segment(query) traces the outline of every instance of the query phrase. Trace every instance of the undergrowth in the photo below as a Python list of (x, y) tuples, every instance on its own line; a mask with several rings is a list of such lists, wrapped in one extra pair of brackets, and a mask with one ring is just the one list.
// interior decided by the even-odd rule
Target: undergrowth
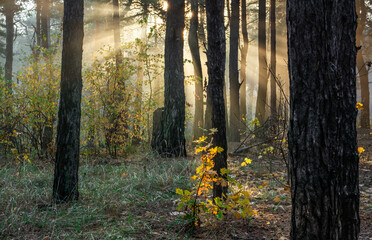
[(80, 193), (80, 200), (74, 203), (57, 206), (51, 204), (51, 199), (53, 176), (53, 164), (44, 164), (40, 166), (26, 162), (21, 165), (15, 166), (7, 165), (0, 169), (0, 239), (115, 239), (150, 238), (159, 234), (166, 236), (170, 239), (177, 238), (177, 231), (160, 232), (160, 228), (164, 230), (164, 225), (170, 228), (174, 225), (169, 217), (177, 197), (175, 193), (176, 188), (190, 188), (189, 174), (194, 167), (194, 162), (186, 159), (158, 159), (151, 156), (144, 156), (143, 158), (129, 162), (118, 162), (114, 164), (94, 165), (88, 160), (84, 160), (80, 167), (79, 189)]

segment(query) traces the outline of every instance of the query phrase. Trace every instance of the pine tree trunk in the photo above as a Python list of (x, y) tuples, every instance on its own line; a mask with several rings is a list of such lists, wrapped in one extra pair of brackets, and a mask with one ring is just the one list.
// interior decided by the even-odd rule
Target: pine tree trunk
[(246, 0), (242, 0), (241, 3), (242, 28), (243, 42), (243, 47), (241, 53), (241, 68), (240, 73), (241, 71), (240, 90), (240, 112), (242, 124), (241, 125), (241, 130), (243, 134), (246, 130), (247, 106), (246, 100), (247, 96), (246, 97), (247, 91), (246, 92), (247, 86), (247, 78), (246, 74), (247, 60), (248, 48), (249, 44), (248, 40), (247, 21), (247, 17)]
[[(50, 4), (50, 0), (42, 0), (41, 13), (41, 18), (40, 16), (41, 24), (41, 47), (45, 49), (44, 50), (45, 61), (50, 61), (50, 56), (45, 50), (49, 49), (50, 45), (50, 31), (49, 20)], [(45, 125), (43, 129), (42, 143), (41, 145), (42, 153), (44, 157), (49, 157), (48, 151), (51, 147), (53, 140), (53, 127), (55, 120), (55, 116), (53, 113), (51, 118), (46, 119)], [(50, 77), (51, 77), (53, 73), (51, 72), (49, 73)]]
[(255, 115), (261, 124), (263, 124), (265, 120), (265, 112), (267, 101), (266, 103), (267, 91), (267, 85), (268, 81), (267, 76), (266, 48), (266, 0), (259, 0), (259, 15), (258, 38), (259, 60), (259, 78), (258, 91), (256, 105), (256, 113)]
[[(5, 55), (5, 64), (4, 68), (5, 86), (7, 91), (7, 95), (10, 99), (13, 94), (13, 83), (12, 79), (13, 67), (13, 61), (14, 27), (14, 23), (15, 1), (13, 0), (5, 1), (3, 10), (5, 15), (6, 38)], [(5, 110), (5, 114), (4, 129), (9, 134), (7, 141), (4, 145), (0, 145), (0, 147), (4, 147), (4, 152), (7, 153), (14, 142), (14, 137), (10, 136), (13, 132), (13, 125), (11, 121), (10, 122), (13, 110), (13, 105), (8, 105)]]
[[(40, 47), (41, 45), (41, 0), (35, 0), (36, 8), (36, 22), (35, 31), (36, 43), (37, 47)], [(39, 50), (36, 51), (36, 55), (37, 57), (38, 53)]]
[[(147, 29), (148, 25), (147, 20), (149, 12), (148, 11), (148, 4), (144, 4), (143, 7), (143, 20), (141, 32), (141, 45), (139, 51), (139, 56), (140, 60), (138, 62), (138, 68), (137, 75), (135, 101), (136, 101), (135, 106), (135, 110), (138, 117), (142, 116), (142, 98), (143, 90), (144, 74), (144, 70), (146, 58), (140, 57), (146, 55), (146, 49), (145, 45), (147, 44)], [(133, 142), (137, 144), (140, 142), (140, 138), (138, 137), (141, 133), (141, 127), (140, 122), (143, 121), (139, 118), (134, 121), (135, 140), (134, 138), (132, 142)]]
[[(270, 75), (271, 79), (270, 83), (271, 91), (270, 89), (271, 94), (270, 109), (271, 115), (271, 119), (276, 120), (277, 114), (277, 104), (276, 87), (276, 83), (275, 79), (276, 75), (276, 18), (275, 14), (276, 10), (276, 0), (270, 0), (270, 16), (271, 38), (271, 46), (270, 69), (271, 73)], [(275, 121), (274, 122), (275, 125)]]
[[(225, 104), (223, 95), (224, 77), (225, 68), (226, 50), (224, 18), (224, 1), (206, 0), (207, 24), (208, 46), (207, 56), (208, 58), (208, 71), (209, 79), (207, 99), (211, 102), (212, 114), (212, 127), (217, 129), (218, 132), (213, 135), (213, 145), (221, 147), (225, 150), (213, 159), (215, 164), (214, 169), (221, 176), (220, 170), (223, 168), (227, 168), (227, 148), (226, 131), (225, 108)], [(213, 188), (213, 198), (220, 197), (227, 193), (227, 186), (225, 187), (214, 183)]]
[(358, 238), (360, 221), (359, 216), (358, 163), (356, 121), (356, 91), (355, 70), (356, 58), (355, 35), (356, 25), (355, 2), (347, 0), (331, 1), (326, 1), (322, 4), (314, 0), (287, 0), (287, 17), (290, 90), (290, 112), (289, 145), (292, 203), (291, 238), (304, 240), (309, 239), (349, 240)]
[(50, 44), (50, 40), (49, 38), (50, 34), (49, 33), (50, 31), (48, 22), (49, 22), (50, 1), (51, 0), (42, 0), (41, 13), (41, 46), (46, 49), (48, 49)]
[(235, 142), (239, 142), (240, 140), (239, 128), (241, 123), (240, 122), (239, 92), (239, 79), (238, 60), (239, 38), (239, 0), (231, 0), (231, 12), (230, 35), (230, 46), (229, 69), (230, 91), (230, 130), (229, 141)]
[(194, 68), (195, 90), (195, 107), (194, 122), (193, 131), (194, 139), (197, 139), (203, 135), (203, 131), (199, 128), (204, 126), (204, 116), (203, 93), (203, 76), (201, 63), (200, 56), (199, 48), (198, 27), (199, 29), (198, 15), (199, 13), (198, 0), (191, 0), (191, 13), (192, 13), (190, 21), (189, 39), (189, 45)]
[[(203, 83), (203, 90), (205, 110), (204, 117), (204, 128), (207, 129), (211, 129), (212, 127), (212, 119), (211, 115), (212, 115), (211, 107), (211, 103), (208, 99), (207, 94), (207, 88), (209, 80), (209, 78), (205, 77), (204, 76)], [(198, 36), (204, 48), (207, 44), (205, 29), (206, 29), (206, 20), (205, 22), (206, 14), (205, 2), (206, 1), (200, 0), (199, 5), (200, 18), (200, 22), (198, 30)], [(207, 62), (205, 62), (205, 65), (207, 65)]]
[(356, 37), (357, 39), (356, 44), (361, 47), (357, 53), (357, 72), (360, 80), (361, 90), (361, 102), (363, 105), (363, 109), (361, 112), (361, 127), (365, 129), (370, 129), (370, 95), (368, 79), (368, 73), (365, 62), (363, 58), (363, 52), (365, 48), (363, 33), (366, 25), (366, 8), (364, 0), (356, 0), (356, 5), (358, 17), (358, 25)]
[(190, 26), (188, 40), (191, 53), (192, 57), (194, 71), (195, 85), (195, 107), (194, 122), (193, 131), (194, 139), (197, 139), (203, 135), (203, 131), (199, 128), (204, 126), (204, 121), (203, 90), (203, 82), (202, 69), (199, 49), (198, 32), (198, 0), (191, 0), (191, 11), (192, 15), (190, 21)]
[(5, 63), (5, 68), (4, 66), (6, 85), (9, 93), (12, 93), (12, 82), (13, 64), (13, 60), (14, 28), (14, 20), (15, 4), (14, 0), (6, 0), (4, 6), (5, 19), (6, 25), (5, 24), (6, 30), (6, 34)]
[(82, 82), (82, 66), (83, 26), (83, 17), (84, 7), (83, 0), (64, 0), (64, 7), (63, 36), (62, 64), (61, 73), (61, 88), (59, 110), (58, 116), (57, 139), (57, 148), (55, 166), (53, 192), (53, 199), (58, 203), (75, 200), (79, 198), (78, 183), (79, 153), (81, 106)]
[(185, 139), (184, 133), (185, 129), (185, 98), (184, 81), (183, 58), (183, 38), (184, 22), (185, 2), (182, 0), (170, 0), (168, 3), (166, 26), (165, 49), (165, 62), (164, 81), (165, 85), (164, 100), (164, 111), (162, 117), (162, 132), (154, 146), (156, 151), (163, 157), (171, 157), (186, 156)]

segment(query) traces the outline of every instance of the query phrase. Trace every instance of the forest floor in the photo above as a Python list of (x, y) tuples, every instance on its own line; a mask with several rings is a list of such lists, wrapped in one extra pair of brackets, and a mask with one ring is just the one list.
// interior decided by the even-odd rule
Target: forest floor
[[(232, 174), (250, 190), (252, 207), (259, 213), (248, 220), (236, 219), (228, 215), (221, 221), (212, 218), (208, 221), (203, 222), (191, 233), (186, 230), (186, 222), (177, 210), (179, 196), (175, 192), (177, 188), (192, 190), (194, 183), (190, 179), (199, 163), (196, 157), (190, 157), (186, 159), (163, 159), (144, 153), (139, 153), (125, 159), (108, 159), (104, 157), (84, 158), (81, 163), (79, 184), (80, 200), (70, 204), (57, 205), (50, 204), (53, 178), (53, 163), (39, 162), (17, 164), (0, 161), (0, 239), (41, 239), (45, 240), (58, 239), (199, 239), (289, 239), (291, 210), (290, 193), (286, 180), (287, 175), (285, 163), (279, 155), (265, 155), (252, 151), (241, 157), (230, 157), (229, 164)], [(360, 206), (361, 226), (360, 240), (372, 239), (372, 143), (370, 131), (360, 131), (358, 135), (359, 145), (366, 150), (360, 157), (360, 182), (361, 202)], [(252, 164), (242, 167), (241, 164), (246, 156), (252, 159)]]

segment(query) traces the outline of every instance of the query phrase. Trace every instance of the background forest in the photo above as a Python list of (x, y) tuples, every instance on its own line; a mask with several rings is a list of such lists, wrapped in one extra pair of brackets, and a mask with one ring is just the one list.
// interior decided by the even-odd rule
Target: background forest
[[(312, 67), (312, 61), (306, 58), (308, 38), (292, 38), (304, 43), (304, 51), (295, 52), (296, 43), (287, 41), (287, 37), (302, 31), (287, 32), (287, 24), (295, 22), (292, 29), (307, 25), (288, 13), (297, 6), (290, 0), (236, 0), (215, 2), (210, 0), (84, 0), (0, 0), (0, 238), (11, 239), (285, 239), (306, 239), (300, 236), (325, 236), (330, 239), (352, 239), (356, 238), (329, 238), (342, 227), (330, 225), (329, 235), (306, 235), (308, 230), (293, 228), (296, 211), (300, 212), (293, 181), (302, 186), (295, 173), (301, 171), (295, 160), (303, 161), (313, 167), (312, 162), (300, 157), (318, 158), (317, 151), (330, 170), (324, 174), (317, 163), (312, 176), (327, 176), (327, 185), (342, 196), (338, 181), (342, 182), (332, 171), (348, 173), (358, 192), (353, 200), (358, 203), (354, 235), (364, 239), (372, 238), (372, 170), (370, 130), (370, 98), (372, 47), (372, 0), (351, 1), (357, 14), (358, 28), (353, 36), (356, 56), (351, 87), (327, 83), (340, 76), (332, 75), (332, 70), (351, 65), (330, 66), (318, 84), (303, 83), (309, 89), (332, 89), (320, 97), (308, 97), (306, 90), (297, 90), (296, 73), (308, 71), (294, 63), (289, 67), (290, 57), (303, 56), (301, 65)], [(309, 137), (302, 142), (302, 134), (297, 134), (295, 116), (301, 119), (298, 129), (309, 134), (318, 131), (318, 122), (301, 125), (306, 119), (300, 111), (295, 114), (297, 103), (307, 104), (317, 98), (318, 105), (333, 106), (313, 118), (324, 124), (319, 133), (327, 132), (322, 140), (314, 133), (314, 147)], [(322, 211), (346, 218), (337, 208), (325, 206)], [(356, 164), (333, 165), (333, 160), (346, 157)], [(346, 17), (338, 20), (329, 19), (328, 25), (346, 21)], [(325, 51), (331, 56), (340, 50), (330, 48)], [(328, 95), (340, 105), (327, 102)], [(333, 121), (333, 113), (337, 119), (352, 119), (348, 121)], [(327, 199), (327, 193), (314, 193), (322, 196)], [(302, 188), (311, 197), (313, 192)], [(328, 132), (340, 138), (328, 137)], [(349, 137), (350, 144), (341, 141)], [(342, 72), (342, 76), (349, 76), (349, 72)]]

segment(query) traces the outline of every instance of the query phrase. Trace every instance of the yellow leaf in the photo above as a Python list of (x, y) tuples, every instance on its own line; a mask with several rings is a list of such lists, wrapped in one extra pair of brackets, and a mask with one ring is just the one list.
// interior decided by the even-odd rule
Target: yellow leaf
[(246, 162), (242, 162), (241, 165), (242, 166), (246, 166), (247, 165)]
[(358, 147), (358, 153), (361, 154), (366, 151), (365, 150), (363, 147), (362, 147)]
[(359, 110), (363, 110), (363, 104), (359, 102), (356, 104), (356, 108)]
[(201, 137), (197, 140), (193, 141), (196, 143), (200, 143), (198, 144), (205, 142), (205, 140), (208, 138), (204, 136)]
[(221, 147), (217, 147), (217, 152), (220, 153), (224, 151), (225, 150)]
[(247, 158), (244, 159), (247, 164), (251, 164), (252, 162), (252, 160)]
[(213, 155), (217, 153), (217, 147), (209, 149), (210, 154), (211, 154)]
[(276, 197), (275, 199), (274, 197), (274, 202), (278, 203), (279, 202), (282, 200), (278, 197)]
[(211, 131), (210, 135), (212, 135), (217, 132), (219, 131), (215, 128), (213, 128), (209, 130)]

